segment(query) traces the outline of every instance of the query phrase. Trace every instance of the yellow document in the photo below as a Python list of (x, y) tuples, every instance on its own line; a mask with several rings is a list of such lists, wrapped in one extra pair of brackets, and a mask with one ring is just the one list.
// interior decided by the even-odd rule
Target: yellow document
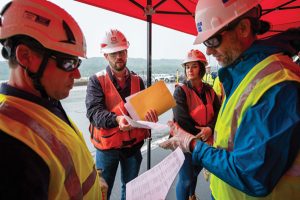
[(158, 116), (165, 112), (176, 105), (176, 103), (172, 95), (166, 85), (163, 81), (158, 81), (153, 85), (146, 89), (140, 92), (130, 96), (126, 98), (126, 100), (125, 107), (132, 118), (132, 119), (137, 120), (145, 120), (144, 116), (145, 118), (146, 113), (149, 109), (153, 109), (157, 111)]

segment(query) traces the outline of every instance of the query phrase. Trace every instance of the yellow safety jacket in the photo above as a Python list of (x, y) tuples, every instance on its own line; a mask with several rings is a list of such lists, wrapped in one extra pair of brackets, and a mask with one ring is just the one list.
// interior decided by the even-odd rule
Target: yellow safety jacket
[(205, 73), (205, 74), (202, 79), (203, 81), (204, 82), (212, 86), (213, 86), (214, 82), (214, 80), (211, 74)]
[(81, 133), (73, 123), (71, 127), (55, 115), (43, 107), (29, 101), (15, 97), (0, 94), (0, 129), (9, 135), (17, 139), (25, 144), (38, 154), (47, 164), (50, 171), (50, 180), (48, 192), (48, 200), (63, 200), (67, 199), (78, 200), (84, 199), (91, 200), (102, 199), (101, 194), (99, 178), (97, 174), (92, 156), (88, 149)]
[(215, 81), (214, 82), (213, 88), (215, 92), (218, 97), (220, 103), (222, 103), (223, 100), (225, 95), (224, 89), (221, 82), (220, 81), (219, 77), (216, 77)]
[[(235, 134), (248, 108), (254, 106), (268, 89), (277, 84), (284, 81), (295, 81), (300, 82), (300, 71), (299, 67), (290, 62), (287, 56), (276, 54), (269, 57), (259, 63), (249, 72), (229, 99), (226, 105), (223, 103), (218, 116), (215, 132), (214, 147), (226, 149), (231, 152), (234, 148), (234, 140)], [(274, 200), (281, 200), (291, 196), (294, 199), (300, 199), (300, 152), (299, 152), (292, 166), (281, 178), (271, 193), (265, 197), (256, 197), (250, 196), (236, 189), (214, 175), (211, 176), (211, 186), (212, 194), (216, 200), (243, 200), (247, 199)]]
[[(146, 129), (135, 128), (130, 131), (122, 131), (117, 127), (109, 129), (98, 128), (90, 124), (89, 128), (91, 135), (91, 141), (97, 149), (103, 150), (114, 149), (126, 148), (130, 147), (139, 143), (148, 137), (148, 133)], [(122, 113), (129, 115), (126, 109), (124, 106), (124, 102), (122, 98), (113, 84), (105, 70), (104, 70), (96, 74), (105, 95), (105, 103), (107, 111), (113, 112), (117, 115), (122, 115)], [(131, 94), (134, 94), (140, 91), (140, 80), (138, 76), (131, 74)]]

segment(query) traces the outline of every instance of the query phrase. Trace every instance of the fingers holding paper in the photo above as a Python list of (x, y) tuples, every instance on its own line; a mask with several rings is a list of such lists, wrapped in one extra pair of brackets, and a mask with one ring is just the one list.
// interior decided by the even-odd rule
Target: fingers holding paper
[(201, 139), (203, 141), (207, 141), (210, 136), (212, 135), (212, 131), (210, 127), (201, 127), (197, 126), (195, 127), (201, 131), (196, 135), (196, 138)]
[(128, 122), (124, 116), (117, 116), (116, 121), (118, 122), (119, 128), (121, 131), (129, 131), (133, 128)]
[(168, 124), (170, 128), (170, 134), (174, 136), (173, 137), (164, 142), (162, 142), (159, 146), (162, 148), (166, 149), (170, 149), (174, 150), (178, 147), (180, 147), (181, 148), (183, 152), (190, 152), (190, 143), (193, 139), (197, 139), (196, 138), (195, 136), (190, 134), (182, 129), (176, 124), (173, 122), (168, 122)]
[(158, 115), (155, 109), (149, 109), (146, 114), (145, 117), (146, 120), (152, 122), (157, 122), (158, 120)]

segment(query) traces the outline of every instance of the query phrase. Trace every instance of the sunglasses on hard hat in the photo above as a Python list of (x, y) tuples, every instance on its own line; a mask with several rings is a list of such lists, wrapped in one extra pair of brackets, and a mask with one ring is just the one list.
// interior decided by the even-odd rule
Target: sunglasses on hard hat
[(207, 47), (210, 48), (216, 48), (220, 46), (222, 42), (223, 35), (225, 31), (230, 31), (234, 29), (239, 23), (244, 18), (240, 18), (230, 23), (223, 28), (211, 37), (202, 43)]
[(82, 61), (81, 59), (73, 57), (68, 57), (56, 54), (51, 54), (50, 57), (51, 58), (55, 60), (56, 60), (57, 66), (58, 68), (64, 70), (62, 71), (70, 72), (76, 70), (80, 65)]

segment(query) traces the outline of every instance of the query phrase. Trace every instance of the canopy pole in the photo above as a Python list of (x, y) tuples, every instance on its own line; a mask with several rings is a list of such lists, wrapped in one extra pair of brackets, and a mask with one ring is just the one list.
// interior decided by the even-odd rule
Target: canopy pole
[[(152, 0), (147, 0), (147, 7), (145, 8), (147, 19), (147, 87), (149, 87), (151, 86), (152, 76), (152, 14), (151, 10), (150, 12), (148, 11), (152, 9)], [(147, 139), (147, 169), (148, 171), (151, 167), (151, 142), (152, 138), (151, 134), (151, 130), (149, 130), (149, 136)]]

